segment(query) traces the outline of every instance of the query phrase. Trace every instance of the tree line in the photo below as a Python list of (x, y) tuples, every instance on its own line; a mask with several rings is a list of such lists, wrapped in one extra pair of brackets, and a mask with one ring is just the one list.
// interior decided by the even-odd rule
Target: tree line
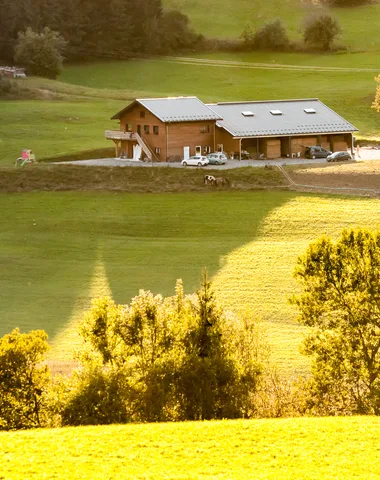
[(166, 298), (143, 290), (127, 305), (117, 305), (108, 297), (95, 299), (80, 328), (83, 344), (76, 358), (82, 366), (69, 377), (52, 377), (45, 361), (48, 346), (46, 333), (38, 331), (23, 334), (17, 329), (0, 339), (0, 428), (5, 430), (46, 426), (53, 426), (237, 418), (326, 415), (380, 414), (380, 233), (362, 229), (344, 230), (337, 241), (324, 237), (313, 243), (298, 260), (294, 275), (301, 287), (300, 293), (294, 295), (290, 301), (299, 308), (299, 322), (310, 329), (303, 343), (303, 353), (311, 357), (312, 367), (309, 375), (295, 379), (284, 379), (270, 364), (267, 345), (257, 322), (250, 312), (239, 315), (224, 311), (218, 306), (210, 283), (205, 275), (195, 295), (184, 295), (182, 281), (177, 282), (175, 296)]
[(170, 52), (179, 49), (192, 48), (200, 38), (192, 30), (187, 16), (175, 10), (164, 10), (161, 0), (6, 0), (0, 2), (0, 58), (12, 61), (15, 47), (19, 32), (24, 32), (29, 28), (36, 32), (40, 32), (47, 28), (58, 33), (67, 43), (64, 55), (70, 60), (99, 57), (104, 58), (124, 58), (139, 54), (154, 54)]

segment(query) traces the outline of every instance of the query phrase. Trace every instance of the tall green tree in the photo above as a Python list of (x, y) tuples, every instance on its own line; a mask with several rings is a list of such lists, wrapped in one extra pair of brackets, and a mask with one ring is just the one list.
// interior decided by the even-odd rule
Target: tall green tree
[(380, 414), (380, 232), (374, 232), (364, 229), (352, 229), (343, 231), (339, 239), (335, 242), (325, 237), (310, 245), (305, 255), (299, 258), (294, 277), (301, 283), (302, 293), (293, 297), (292, 302), (299, 307), (300, 314), (299, 319), (302, 324), (311, 328), (304, 344), (304, 352), (313, 358), (312, 376), (309, 393), (309, 403), (310, 409), (323, 414), (365, 413)]
[(0, 339), (0, 428), (5, 430), (39, 427), (43, 424), (44, 395), (49, 385), (50, 379), (50, 373), (47, 366), (42, 363), (49, 348), (46, 333), (42, 331), (34, 331), (23, 334), (17, 329)]

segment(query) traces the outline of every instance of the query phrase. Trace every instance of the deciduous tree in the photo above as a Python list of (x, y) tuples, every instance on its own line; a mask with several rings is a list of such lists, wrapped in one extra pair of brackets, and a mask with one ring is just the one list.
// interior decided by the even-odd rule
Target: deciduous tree
[(340, 238), (335, 242), (325, 237), (310, 245), (305, 255), (298, 260), (295, 276), (302, 286), (302, 293), (293, 297), (292, 301), (300, 310), (299, 322), (311, 328), (304, 344), (304, 352), (313, 357), (312, 377), (310, 384), (309, 407), (319, 413), (327, 414), (362, 413), (380, 414), (380, 232), (372, 232), (365, 229), (343, 230)]
[(15, 50), (15, 61), (27, 68), (28, 72), (34, 75), (38, 75), (50, 78), (56, 78), (62, 69), (63, 63), (63, 58), (62, 54), (66, 44), (65, 40), (60, 36), (58, 32), (52, 31), (47, 27), (40, 33), (35, 32), (29, 27), (24, 33), (20, 32), (17, 44)]

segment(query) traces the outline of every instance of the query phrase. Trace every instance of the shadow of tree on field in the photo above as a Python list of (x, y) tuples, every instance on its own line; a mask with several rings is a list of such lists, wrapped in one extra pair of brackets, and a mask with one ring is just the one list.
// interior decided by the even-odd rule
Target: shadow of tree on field
[(0, 238), (0, 307), (1, 315), (0, 332), (1, 336), (17, 326), (24, 330), (45, 329), (51, 340), (64, 329), (78, 307), (89, 305), (90, 295), (94, 295), (94, 273), (101, 257), (106, 282), (116, 302), (127, 303), (142, 288), (166, 295), (173, 295), (176, 278), (183, 278), (186, 293), (190, 293), (198, 287), (202, 268), (206, 266), (211, 277), (220, 267), (224, 257), (238, 247), (254, 240), (264, 218), (272, 211), (293, 198), (294, 194), (279, 192), (219, 192), (203, 194), (195, 193), (149, 195), (100, 193), (45, 193), (0, 195), (0, 206), (2, 210)]
[(161, 293), (165, 296), (174, 294), (175, 281), (179, 278), (183, 280), (186, 293), (191, 293), (199, 286), (202, 268), (207, 267), (210, 278), (220, 269), (224, 259), (231, 251), (248, 242), (253, 241), (264, 218), (273, 210), (292, 198), (292, 194), (275, 192), (258, 192), (234, 193), (186, 194), (148, 195), (138, 198), (136, 203), (131, 203), (124, 209), (123, 230), (103, 244), (102, 254), (110, 286), (115, 300), (120, 303), (126, 303), (142, 289), (150, 290), (154, 293)]

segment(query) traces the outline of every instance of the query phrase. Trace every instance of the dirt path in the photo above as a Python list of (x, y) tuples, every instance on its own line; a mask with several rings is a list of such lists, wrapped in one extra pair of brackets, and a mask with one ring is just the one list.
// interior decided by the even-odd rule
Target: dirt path
[(344, 73), (365, 72), (378, 73), (378, 69), (374, 68), (337, 67), (322, 66), (302, 65), (281, 64), (273, 63), (247, 62), (223, 60), (205, 59), (186, 57), (174, 57), (168, 56), (162, 58), (171, 63), (194, 65), (200, 65), (212, 67), (234, 68), (255, 69), (278, 70), (289, 71), (307, 71), (330, 72), (340, 72)]

